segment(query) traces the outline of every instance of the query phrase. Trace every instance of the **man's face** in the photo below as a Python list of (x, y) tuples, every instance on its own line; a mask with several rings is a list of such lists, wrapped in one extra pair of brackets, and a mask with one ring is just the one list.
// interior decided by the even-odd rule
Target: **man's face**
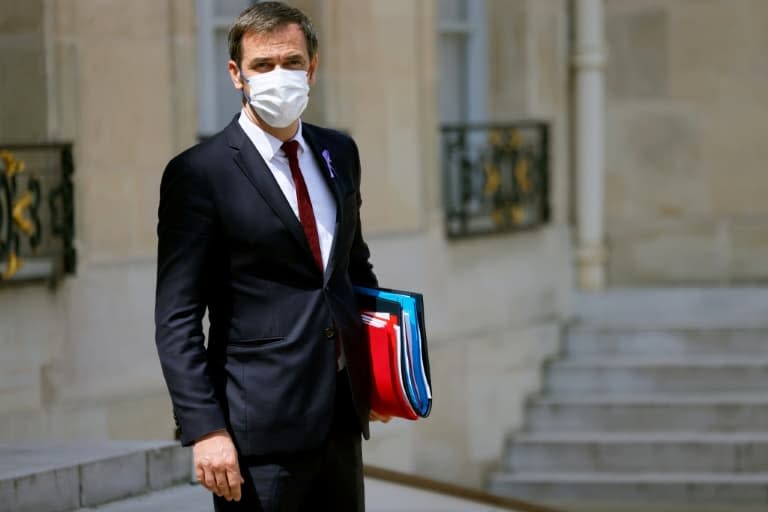
[(250, 94), (248, 83), (241, 79), (240, 72), (247, 79), (258, 73), (268, 73), (278, 66), (287, 70), (307, 70), (309, 86), (314, 85), (318, 59), (316, 55), (310, 60), (304, 34), (298, 24), (292, 23), (269, 33), (259, 33), (249, 32), (244, 35), (241, 42), (242, 58), (240, 63), (229, 60), (228, 67), (235, 88), (239, 90), (245, 89), (246, 97)]

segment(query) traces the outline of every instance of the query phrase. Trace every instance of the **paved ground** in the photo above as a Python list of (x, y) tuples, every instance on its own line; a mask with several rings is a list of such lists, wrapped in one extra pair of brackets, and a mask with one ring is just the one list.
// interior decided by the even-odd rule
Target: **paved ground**
[[(406, 511), (423, 512), (496, 512), (501, 510), (427, 492), (412, 489), (372, 479), (366, 479), (366, 512), (402, 512)], [(77, 512), (157, 512), (179, 510), (187, 512), (212, 512), (210, 493), (196, 485), (184, 485), (148, 495), (106, 505), (101, 507), (82, 509)]]

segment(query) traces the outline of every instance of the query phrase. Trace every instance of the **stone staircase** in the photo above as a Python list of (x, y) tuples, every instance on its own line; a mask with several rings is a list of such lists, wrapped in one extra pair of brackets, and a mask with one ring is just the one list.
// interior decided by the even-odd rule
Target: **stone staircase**
[(565, 330), (562, 356), (546, 368), (542, 394), (529, 400), (525, 430), (511, 436), (501, 467), (491, 478), (489, 488), (494, 492), (560, 507), (569, 511), (729, 511), (768, 511), (768, 289), (677, 289), (673, 290), (620, 290), (576, 296), (574, 323)]

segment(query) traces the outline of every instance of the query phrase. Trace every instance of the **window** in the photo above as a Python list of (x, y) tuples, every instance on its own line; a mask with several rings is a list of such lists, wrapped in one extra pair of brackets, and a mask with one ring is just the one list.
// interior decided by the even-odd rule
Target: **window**
[(485, 0), (439, 0), (438, 5), (440, 96), (440, 118), (442, 123), (452, 123), (483, 122), (487, 120), (488, 84), (487, 21)]
[(256, 2), (252, 0), (197, 0), (198, 35), (199, 133), (202, 136), (212, 135), (225, 127), (239, 110), (241, 101), (238, 93), (233, 87), (227, 71), (228, 56), (227, 33), (232, 21), (245, 9)]
[(538, 226), (546, 222), (549, 216), (547, 171), (548, 161), (548, 125), (537, 122), (513, 122), (488, 124), (488, 22), (485, 0), (438, 0), (439, 92), (442, 142), (443, 194), (447, 235), (454, 238), (487, 233), (511, 232)]

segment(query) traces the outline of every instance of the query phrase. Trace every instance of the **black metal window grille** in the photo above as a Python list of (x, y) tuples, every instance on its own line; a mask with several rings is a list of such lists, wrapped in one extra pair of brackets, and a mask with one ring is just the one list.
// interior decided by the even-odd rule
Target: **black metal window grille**
[(549, 137), (547, 123), (533, 121), (523, 121), (506, 124), (471, 124), (445, 125), (441, 127), (442, 138), (443, 194), (447, 236), (453, 238), (484, 234), (510, 232), (537, 227), (547, 222), (550, 216), (549, 195)]
[(71, 143), (39, 144), (0, 144), (0, 285), (10, 282), (41, 279), (54, 282), (63, 275), (75, 273), (77, 261), (74, 245), (74, 189), (72, 179), (74, 168)]

